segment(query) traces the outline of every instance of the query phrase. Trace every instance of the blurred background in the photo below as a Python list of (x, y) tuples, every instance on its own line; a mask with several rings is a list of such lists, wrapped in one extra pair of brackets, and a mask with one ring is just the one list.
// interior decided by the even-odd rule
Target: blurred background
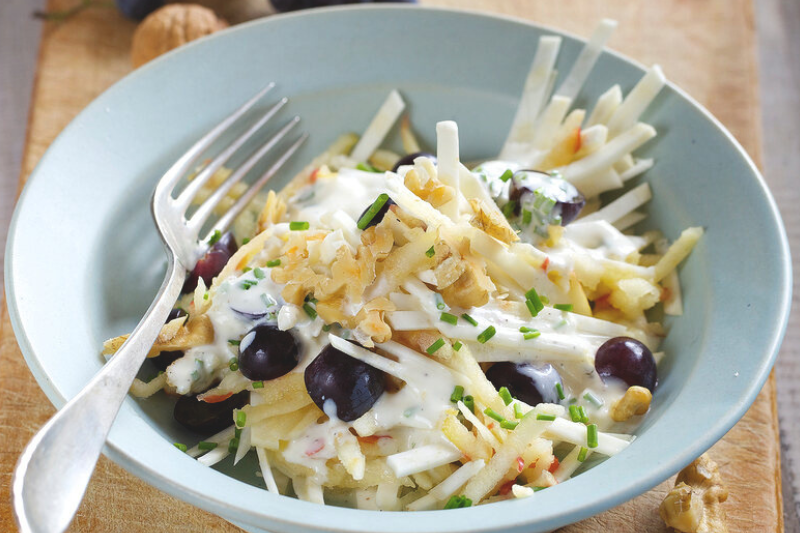
[[(37, 55), (41, 35), (87, 10), (119, 10), (129, 21), (129, 32), (119, 38), (132, 39), (132, 66), (137, 66), (168, 50), (167, 28), (176, 23), (168, 14), (153, 18), (143, 24), (137, 21), (165, 3), (161, 0), (78, 0), (50, 2), (59, 10), (48, 9), (46, 0), (0, 0), (0, 262), (3, 257), (7, 231), (18, 189), (32, 90), (35, 84)], [(758, 51), (763, 160), (762, 169), (781, 209), (791, 244), (800, 243), (800, 147), (800, 18), (800, 0), (753, 0)], [(800, 422), (795, 414), (800, 406), (800, 364), (796, 361), (800, 347), (800, 322), (794, 312), (777, 366), (779, 412), (781, 416), (784, 508), (786, 532), (800, 533), (798, 522), (800, 483)], [(344, 3), (340, 1), (302, 0), (195, 0), (206, 8), (183, 13), (191, 30), (185, 33), (183, 40), (199, 37), (227, 26), (282, 11), (312, 7), (317, 4)], [(104, 51), (101, 45), (86, 43), (87, 54), (102, 62)], [(469, 0), (435, 2), (455, 7), (471, 7)], [(705, 105), (714, 110), (714, 103), (705, 101), (702, 95), (694, 95)], [(800, 291), (796, 283), (794, 301), (799, 301)], [(510, 4), (537, 0), (507, 0)], [(3, 271), (0, 267), (0, 295), (2, 291)], [(631, 9), (636, 9), (637, 2), (631, 2)], [(669, 54), (666, 46), (660, 53)]]

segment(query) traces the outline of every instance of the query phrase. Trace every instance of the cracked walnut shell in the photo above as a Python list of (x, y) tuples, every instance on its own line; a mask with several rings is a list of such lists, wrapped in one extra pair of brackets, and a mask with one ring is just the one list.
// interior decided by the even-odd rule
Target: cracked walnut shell
[(156, 10), (143, 20), (137, 28), (133, 37), (131, 56), (134, 69), (159, 56), (182, 45), (227, 27), (227, 22), (217, 17), (213, 11), (201, 6), (190, 4), (171, 4)]

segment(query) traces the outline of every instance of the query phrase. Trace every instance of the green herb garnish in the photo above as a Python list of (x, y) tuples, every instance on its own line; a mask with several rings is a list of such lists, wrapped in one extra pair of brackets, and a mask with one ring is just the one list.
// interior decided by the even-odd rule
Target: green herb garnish
[(389, 195), (384, 193), (379, 195), (373, 203), (363, 215), (358, 219), (357, 227), (361, 230), (365, 230), (370, 224), (375, 217), (384, 206), (389, 199)]
[(430, 355), (432, 355), (441, 348), (445, 345), (445, 341), (441, 338), (439, 338), (425, 350)]
[(596, 448), (598, 445), (598, 429), (596, 424), (589, 424), (587, 427), (587, 444), (588, 448)]
[(177, 443), (177, 442), (173, 444), (176, 448), (185, 453), (188, 449), (186, 445), (181, 443)]
[(218, 443), (203, 441), (202, 441), (197, 444), (199, 450), (208, 451), (212, 450), (218, 447)]
[(435, 251), (434, 246), (431, 246), (425, 253), (426, 257), (430, 258), (434, 256), (435, 255)]
[(289, 223), (289, 229), (293, 231), (298, 231), (309, 230), (310, 226), (309, 222), (305, 221), (293, 221)]
[(440, 316), (440, 320), (450, 324), (452, 325), (456, 325), (458, 320), (457, 316), (446, 312), (442, 312)]
[(303, 304), (303, 308), (306, 313), (312, 320), (316, 319), (318, 315), (316, 310), (315, 309), (310, 303), (307, 302)]
[(462, 400), (463, 398), (464, 388), (460, 385), (456, 385), (451, 395), (450, 400), (451, 402), (456, 403)]
[(504, 386), (500, 388), (498, 392), (505, 405), (509, 405), (513, 400), (512, 396), (508, 388)]
[(553, 307), (558, 310), (560, 310), (566, 312), (572, 312), (573, 310), (573, 304), (555, 304)]
[(492, 409), (492, 408), (488, 407), (484, 410), (484, 414), (485, 414), (491, 418), (501, 423), (504, 419), (501, 415), (496, 412)]
[(489, 340), (496, 334), (496, 330), (494, 326), (490, 326), (478, 335), (477, 339), (479, 343), (484, 344)]
[(272, 268), (281, 265), (281, 259), (275, 259), (273, 260), (267, 261), (266, 264), (267, 267)]
[(473, 326), (477, 327), (478, 326), (478, 322), (472, 317), (468, 314), (464, 312), (461, 316), (461, 317)]
[(222, 235), (220, 230), (215, 230), (214, 232), (208, 240), (208, 245), (213, 245), (217, 243), (220, 239)]
[(577, 456), (577, 460), (580, 462), (584, 462), (586, 458), (588, 453), (588, 449), (585, 447), (581, 447)]
[(553, 421), (557, 418), (556, 417), (555, 415), (538, 413), (536, 418), (537, 420), (546, 421)]

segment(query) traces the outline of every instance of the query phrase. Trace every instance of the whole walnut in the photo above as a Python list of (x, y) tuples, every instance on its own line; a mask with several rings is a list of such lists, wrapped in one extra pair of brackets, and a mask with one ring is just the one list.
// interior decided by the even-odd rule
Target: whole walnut
[(131, 55), (133, 66), (137, 68), (147, 62), (163, 54), (184, 44), (215, 32), (228, 26), (226, 21), (217, 17), (213, 11), (202, 6), (191, 4), (170, 4), (158, 9), (145, 18), (136, 29), (133, 38)]

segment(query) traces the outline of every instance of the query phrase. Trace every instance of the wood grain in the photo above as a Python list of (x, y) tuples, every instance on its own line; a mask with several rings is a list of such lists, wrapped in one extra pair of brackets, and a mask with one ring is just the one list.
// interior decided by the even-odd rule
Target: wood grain
[[(613, 17), (621, 23), (609, 46), (643, 62), (661, 64), (668, 76), (704, 104), (732, 131), (756, 161), (760, 161), (760, 127), (753, 13), (751, 0), (692, 0), (630, 1), (561, 0), (557, 2), (534, 2), (530, 0), (427, 0), (424, 4), (466, 8), (519, 16), (586, 36), (601, 17)], [(68, 122), (96, 96), (130, 70), (129, 47), (134, 24), (121, 18), (114, 9), (96, 8), (84, 12), (62, 25), (49, 24), (43, 36), (20, 184), (27, 177), (47, 147)], [(726, 506), (731, 532), (783, 532), (778, 431), (774, 378), (770, 379), (749, 412), (711, 451), (731, 490)], [(240, 531), (225, 521), (172, 498), (145, 484), (103, 457), (94, 476), (71, 532), (219, 532)], [(11, 473), (19, 453), (38, 427), (54, 412), (22, 360), (4, 306), (0, 328), (0, 436), (4, 445), (0, 450), (0, 531), (14, 531), (9, 490)], [(630, 502), (563, 530), (570, 533), (667, 531), (658, 518), (657, 506), (669, 486), (668, 482)], [(50, 0), (53, 10), (72, 4), (71, 0)]]

